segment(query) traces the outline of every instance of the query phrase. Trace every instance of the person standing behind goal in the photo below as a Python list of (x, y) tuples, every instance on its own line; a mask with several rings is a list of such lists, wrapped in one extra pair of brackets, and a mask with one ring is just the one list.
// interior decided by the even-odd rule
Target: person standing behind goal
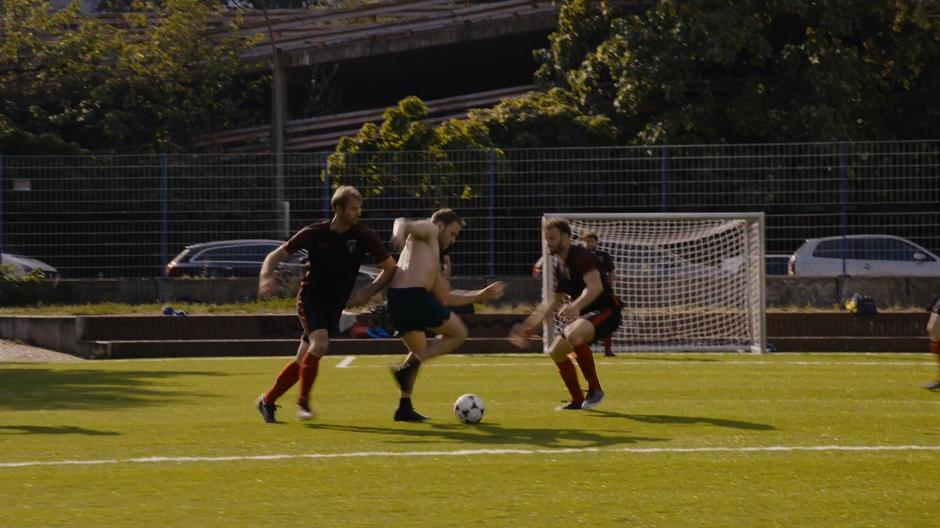
[[(297, 309), (303, 331), (296, 358), (284, 367), (268, 391), (260, 395), (255, 405), (266, 423), (275, 423), (276, 400), (299, 380), (298, 418), (304, 420), (314, 417), (309, 402), (309, 395), (318, 372), (319, 360), (328, 353), (329, 337), (338, 333), (339, 320), (345, 306), (352, 307), (364, 304), (388, 284), (396, 273), (396, 265), (373, 230), (357, 221), (361, 215), (363, 198), (353, 186), (339, 186), (331, 198), (331, 205), (334, 215), (332, 219), (304, 227), (287, 242), (266, 257), (259, 276), (259, 298), (268, 298), (276, 289), (274, 272), (278, 265), (290, 255), (302, 249), (306, 250), (308, 255), (305, 272), (297, 295)], [(369, 253), (381, 269), (380, 273), (368, 286), (357, 291), (351, 296), (364, 256)]]
[[(598, 269), (601, 274), (606, 274), (612, 292), (616, 284), (616, 275), (613, 257), (608, 253), (597, 248), (599, 240), (597, 234), (592, 231), (585, 231), (581, 236), (584, 246), (595, 258), (598, 265)], [(612, 350), (612, 336), (609, 335), (603, 338), (604, 352), (606, 357), (615, 357), (616, 355)]]
[[(940, 366), (940, 296), (937, 296), (933, 301), (931, 306), (926, 309), (931, 312), (927, 326), (927, 332), (930, 345), (930, 349), (936, 360), (939, 368)], [(924, 388), (931, 390), (940, 390), (940, 375), (938, 375), (937, 381), (924, 385)]]
[[(613, 294), (605, 274), (598, 272), (596, 260), (585, 248), (571, 244), (571, 227), (565, 219), (555, 218), (547, 221), (543, 227), (543, 236), (549, 252), (556, 257), (554, 267), (556, 285), (554, 295), (545, 301), (522, 323), (513, 326), (509, 336), (511, 342), (521, 348), (525, 348), (529, 338), (538, 328), (542, 321), (560, 306), (566, 294), (573, 299), (558, 314), (564, 319), (573, 319), (554, 340), (549, 351), (571, 396), (571, 401), (557, 410), (590, 409), (596, 407), (605, 397), (597, 375), (593, 356), (589, 346), (592, 341), (612, 334), (621, 325), (621, 301)], [(589, 387), (586, 398), (582, 392), (575, 367), (568, 355), (572, 350)]]

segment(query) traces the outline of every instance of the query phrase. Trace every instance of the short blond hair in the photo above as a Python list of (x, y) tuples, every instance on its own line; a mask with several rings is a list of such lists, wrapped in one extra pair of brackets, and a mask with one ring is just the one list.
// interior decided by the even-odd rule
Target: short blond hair
[(349, 201), (354, 199), (359, 201), (361, 203), (363, 200), (362, 196), (358, 190), (354, 187), (349, 185), (340, 185), (335, 191), (331, 199), (331, 208), (335, 209), (338, 206), (344, 209), (349, 202)]
[(599, 239), (597, 233), (593, 231), (589, 230), (582, 232), (580, 237), (582, 240), (586, 239), (591, 238), (598, 242)]
[(547, 219), (543, 225), (543, 230), (547, 230), (553, 228), (558, 230), (561, 234), (565, 234), (570, 237), (572, 233), (569, 224), (564, 218), (553, 218)]

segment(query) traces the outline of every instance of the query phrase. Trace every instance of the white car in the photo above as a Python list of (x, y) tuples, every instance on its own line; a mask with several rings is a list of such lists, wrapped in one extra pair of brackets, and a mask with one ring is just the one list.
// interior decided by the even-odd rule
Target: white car
[(45, 278), (52, 279), (58, 277), (58, 271), (50, 265), (37, 259), (3, 252), (0, 256), (0, 273), (17, 278), (21, 278), (38, 269), (44, 274)]
[(869, 235), (854, 235), (809, 239), (791, 256), (788, 265), (788, 276), (821, 277), (854, 276), (940, 276), (940, 258), (924, 248), (906, 239), (889, 235), (867, 234)]

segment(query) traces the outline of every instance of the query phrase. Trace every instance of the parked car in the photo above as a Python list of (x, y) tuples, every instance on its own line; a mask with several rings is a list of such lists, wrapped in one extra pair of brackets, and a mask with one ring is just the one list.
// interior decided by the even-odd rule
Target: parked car
[(0, 256), (0, 273), (7, 276), (18, 278), (22, 278), (29, 274), (35, 270), (40, 270), (47, 279), (54, 279), (58, 278), (59, 274), (56, 268), (44, 262), (34, 258), (7, 253), (2, 253)]
[[(285, 242), (278, 240), (256, 239), (242, 239), (210, 242), (188, 246), (166, 266), (166, 276), (171, 277), (257, 277), (266, 256)], [(279, 265), (278, 271), (283, 273), (303, 275), (308, 253), (301, 249)], [(377, 267), (363, 265), (359, 272), (361, 278), (373, 279), (381, 272)]]
[(765, 275), (770, 276), (784, 276), (788, 275), (788, 266), (791, 255), (789, 254), (765, 254)]
[(788, 274), (792, 276), (822, 277), (851, 276), (940, 276), (940, 259), (934, 254), (909, 240), (895, 236), (878, 234), (866, 234), (809, 239), (790, 257), (788, 265)]

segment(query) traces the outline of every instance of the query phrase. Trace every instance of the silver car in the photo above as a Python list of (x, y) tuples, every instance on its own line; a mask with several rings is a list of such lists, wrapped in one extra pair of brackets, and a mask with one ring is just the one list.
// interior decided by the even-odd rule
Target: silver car
[(854, 276), (940, 276), (940, 259), (933, 253), (909, 240), (897, 236), (877, 234), (865, 234), (809, 239), (791, 256), (788, 265), (788, 274), (792, 276), (821, 277)]

